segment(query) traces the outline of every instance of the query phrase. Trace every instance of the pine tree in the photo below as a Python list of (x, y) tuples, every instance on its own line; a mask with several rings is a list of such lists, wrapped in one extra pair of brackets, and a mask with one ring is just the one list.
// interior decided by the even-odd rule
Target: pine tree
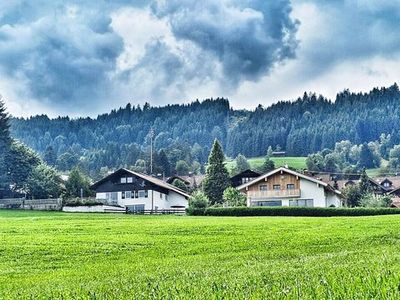
[(359, 167), (364, 168), (370, 168), (374, 167), (374, 158), (373, 154), (371, 150), (365, 142), (361, 147), (359, 163)]
[(365, 168), (364, 168), (361, 175), (360, 179), (359, 188), (362, 195), (365, 195), (371, 192), (371, 185), (367, 174), (366, 173)]
[(70, 173), (67, 182), (65, 183), (66, 193), (66, 197), (70, 198), (79, 197), (81, 196), (81, 190), (82, 192), (82, 196), (84, 197), (88, 197), (92, 194), (90, 188), (90, 182), (88, 178), (83, 174), (82, 174), (78, 168), (74, 168)]
[(156, 164), (162, 170), (162, 174), (165, 176), (170, 176), (171, 174), (171, 166), (168, 158), (165, 151), (162, 149), (158, 152)]
[(263, 163), (259, 169), (262, 173), (266, 173), (271, 171), (275, 169), (275, 165), (274, 161), (272, 161), (268, 155), (265, 158)]
[(240, 173), (242, 172), (250, 169), (250, 165), (245, 156), (241, 154), (239, 154), (236, 158), (236, 173)]
[(272, 157), (273, 155), (273, 150), (271, 146), (269, 146), (267, 150), (267, 155), (268, 157)]
[(43, 160), (50, 166), (54, 167), (56, 164), (57, 157), (55, 152), (52, 146), (48, 146), (45, 151), (44, 155), (43, 156)]
[(6, 169), (7, 169), (6, 162), (6, 158), (10, 147), (11, 141), (9, 129), (9, 116), (6, 110), (4, 102), (0, 96), (0, 189), (6, 187), (8, 181)]
[(223, 193), (225, 189), (229, 186), (229, 174), (224, 164), (224, 154), (221, 146), (217, 139), (215, 140), (208, 159), (208, 164), (206, 173), (206, 177), (203, 184), (203, 189), (209, 200), (212, 205), (217, 204), (223, 204)]

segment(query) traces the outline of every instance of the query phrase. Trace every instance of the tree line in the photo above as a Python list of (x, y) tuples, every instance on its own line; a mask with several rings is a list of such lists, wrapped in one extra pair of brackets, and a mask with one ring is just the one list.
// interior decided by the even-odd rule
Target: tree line
[(66, 116), (52, 119), (44, 115), (27, 118), (11, 118), (11, 135), (38, 152), (46, 162), (60, 170), (69, 170), (78, 165), (80, 169), (97, 178), (109, 169), (127, 167), (149, 173), (151, 131), (154, 131), (154, 172), (166, 174), (164, 175), (205, 172), (203, 168), (214, 140), (218, 139), (229, 157), (236, 157), (239, 153), (249, 157), (265, 155), (267, 148), (281, 149), (291, 156), (304, 156), (327, 149), (333, 149), (338, 141), (348, 141), (358, 145), (381, 139), (381, 134), (390, 135), (392, 145), (400, 144), (400, 94), (396, 83), (388, 88), (376, 88), (368, 93), (352, 93), (346, 90), (338, 94), (334, 102), (311, 93), (306, 93), (295, 101), (282, 101), (265, 108), (260, 105), (253, 111), (231, 109), (228, 99), (219, 98), (193, 102), (189, 104), (153, 107), (146, 103), (143, 107), (129, 104), (125, 107), (97, 117), (72, 119)]
[(350, 178), (355, 174), (360, 174), (363, 169), (378, 168), (381, 175), (394, 175), (400, 173), (400, 145), (395, 143), (391, 135), (382, 134), (378, 140), (360, 144), (354, 144), (348, 140), (337, 142), (331, 150), (327, 148), (309, 155), (306, 160), (307, 170), (317, 172), (326, 172), (334, 174), (339, 173), (344, 178)]
[(71, 171), (67, 180), (62, 180), (61, 175), (56, 169), (49, 165), (33, 150), (24, 144), (12, 138), (10, 134), (9, 116), (4, 105), (4, 101), (0, 98), (0, 198), (12, 198), (21, 197), (39, 199), (54, 198), (63, 197), (70, 198), (83, 196), (86, 197), (93, 195), (90, 189), (90, 180), (77, 167)]

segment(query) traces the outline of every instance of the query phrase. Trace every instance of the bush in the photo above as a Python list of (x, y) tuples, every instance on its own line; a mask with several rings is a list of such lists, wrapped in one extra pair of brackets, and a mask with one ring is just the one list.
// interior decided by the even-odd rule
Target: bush
[(366, 207), (372, 208), (373, 207), (390, 207), (390, 206), (392, 203), (391, 197), (386, 195), (379, 195), (367, 194), (361, 198), (361, 203), (360, 201), (361, 206)]
[(65, 200), (63, 205), (66, 206), (70, 207), (85, 206), (90, 206), (103, 205), (103, 203), (92, 199), (84, 200), (86, 199), (75, 198), (77, 199), (71, 199), (66, 201)]
[(322, 217), (345, 216), (368, 216), (377, 215), (400, 214), (400, 209), (390, 208), (321, 208), (299, 207), (245, 207), (217, 208), (211, 207), (202, 210), (188, 211), (186, 212), (190, 215), (222, 216), (299, 216)]
[(233, 187), (228, 187), (224, 192), (223, 196), (224, 202), (224, 206), (231, 207), (242, 207), (246, 206), (246, 196), (240, 192), (240, 191)]
[(189, 200), (189, 207), (195, 209), (204, 209), (208, 206), (209, 202), (207, 197), (204, 193), (200, 191), (197, 191), (193, 193)]
[(204, 216), (205, 214), (205, 208), (196, 208), (190, 207), (186, 209), (186, 211), (187, 215), (196, 216)]

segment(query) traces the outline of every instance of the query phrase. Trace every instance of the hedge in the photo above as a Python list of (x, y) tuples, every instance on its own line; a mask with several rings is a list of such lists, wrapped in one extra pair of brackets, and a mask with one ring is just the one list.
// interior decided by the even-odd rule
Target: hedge
[(84, 201), (78, 200), (69, 200), (64, 203), (64, 206), (72, 207), (83, 206), (91, 206), (104, 205), (102, 204), (104, 203), (93, 200), (89, 200)]
[(381, 215), (400, 214), (400, 209), (392, 208), (321, 208), (299, 207), (242, 207), (220, 208), (210, 207), (212, 208), (200, 209), (195, 209), (191, 208), (187, 209), (187, 214), (195, 216), (203, 215), (204, 216), (299, 216), (322, 217), (345, 216), (364, 216)]

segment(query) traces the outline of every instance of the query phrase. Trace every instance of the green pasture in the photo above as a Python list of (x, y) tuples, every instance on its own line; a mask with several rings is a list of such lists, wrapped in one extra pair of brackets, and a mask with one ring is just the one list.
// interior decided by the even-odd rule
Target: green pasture
[(300, 217), (200, 217), (176, 216), (145, 216), (98, 214), (72, 214), (52, 212), (10, 211), (0, 211), (0, 299), (341, 299), (400, 299), (400, 216), (310, 218)]
[[(286, 165), (289, 167), (301, 170), (306, 168), (306, 157), (270, 157), (272, 158), (270, 159), (274, 161), (276, 167), (284, 166)], [(248, 158), (248, 162), (250, 163), (251, 168), (255, 169), (263, 164), (265, 157), (256, 157), (252, 158)], [(235, 167), (236, 163), (235, 160), (231, 159), (226, 162), (226, 167), (230, 170)]]

